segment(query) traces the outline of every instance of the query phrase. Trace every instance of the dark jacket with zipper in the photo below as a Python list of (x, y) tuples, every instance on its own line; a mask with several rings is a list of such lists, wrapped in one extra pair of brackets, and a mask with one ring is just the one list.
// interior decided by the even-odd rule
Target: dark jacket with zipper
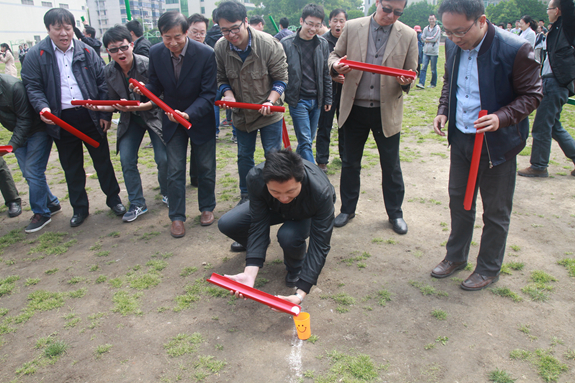
[[(31, 48), (27, 55), (21, 74), (22, 80), (26, 88), (29, 100), (37, 114), (44, 108), (50, 108), (52, 114), (61, 118), (61, 88), (60, 73), (55, 53), (49, 36)], [(80, 41), (74, 39), (74, 52), (72, 64), (72, 71), (85, 100), (108, 100), (108, 91), (104, 73), (104, 62), (92, 48)], [(110, 120), (111, 113), (88, 110), (91, 118), (99, 133), (104, 137), (104, 133), (100, 126), (100, 119)], [(56, 125), (47, 125), (47, 133), (56, 139), (60, 139), (60, 128)]]
[(555, 21), (548, 33), (546, 41), (547, 46), (546, 51), (553, 74), (557, 81), (563, 86), (567, 87), (570, 91), (571, 95), (574, 93), (575, 67), (575, 47), (573, 46), (575, 42), (575, 8), (573, 0), (562, 0), (560, 1), (562, 15)]
[[(332, 82), (332, 105), (339, 105), (339, 97), (340, 97), (343, 84), (333, 81)], [(336, 44), (339, 39), (332, 35), (331, 31), (328, 30), (322, 37), (323, 37), (327, 40), (329, 49), (330, 54), (334, 49)], [(337, 96), (338, 100), (335, 100)]]
[(40, 131), (44, 131), (46, 126), (41, 120), (38, 114), (36, 114), (28, 101), (25, 88), (21, 80), (10, 75), (0, 74), (0, 124), (13, 133), (8, 145), (12, 146), (14, 151), (19, 148), (25, 145), (28, 138)]
[(133, 53), (136, 54), (147, 57), (149, 57), (149, 51), (152, 45), (150, 41), (148, 40), (143, 36), (140, 37), (134, 41), (134, 44)]
[[(488, 31), (477, 57), (478, 76), (481, 104), (481, 109), (499, 117), (499, 130), (485, 133), (485, 144), (487, 148), (491, 167), (499, 165), (518, 154), (525, 146), (529, 130), (529, 124), (527, 118), (531, 112), (537, 108), (542, 98), (542, 84), (539, 72), (539, 64), (535, 61), (533, 47), (525, 40), (496, 28), (488, 21)], [(446, 57), (444, 83), (439, 103), (438, 114), (448, 116), (448, 140), (456, 126), (457, 101), (456, 94), (461, 49), (450, 40), (446, 40), (445, 49)]]
[[(299, 33), (301, 29), (301, 26), (295, 33), (280, 40), (286, 55), (288, 66), (288, 72), (289, 82), (285, 91), (285, 102), (291, 107), (296, 107), (300, 99), (300, 91), (302, 79), (301, 52)], [(320, 36), (313, 36), (314, 48), (314, 61), (316, 77), (317, 95), (317, 103), (323, 109), (323, 105), (332, 105), (332, 80), (330, 74), (327, 60), (329, 56), (330, 52), (327, 40)]]
[(298, 221), (311, 218), (311, 224), (308, 249), (304, 259), (300, 278), (296, 284), (297, 287), (308, 293), (313, 285), (315, 285), (323, 267), (330, 249), (330, 242), (334, 224), (334, 205), (336, 198), (335, 190), (326, 175), (315, 165), (303, 159), (305, 173), (300, 194), (288, 204), (283, 204), (271, 195), (262, 177), (262, 173), (265, 162), (258, 165), (250, 170), (246, 179), (248, 188), (252, 221), (249, 232), (246, 256), (246, 266), (255, 266), (262, 267), (265, 261), (266, 253), (270, 240), (270, 232), (271, 218), (273, 213), (281, 215), (285, 220)]

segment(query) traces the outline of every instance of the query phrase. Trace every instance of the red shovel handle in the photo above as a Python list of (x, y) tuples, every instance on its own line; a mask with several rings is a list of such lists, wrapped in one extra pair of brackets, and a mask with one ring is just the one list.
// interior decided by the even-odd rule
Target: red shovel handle
[(387, 67), (379, 65), (369, 64), (361, 62), (344, 59), (340, 59), (340, 64), (346, 65), (353, 69), (384, 75), (392, 76), (396, 77), (401, 76), (415, 80), (417, 73), (413, 71), (411, 71), (395, 68)]
[[(473, 151), (472, 158), (467, 186), (464, 201), (464, 209), (469, 211), (471, 208), (473, 200), (477, 178), (479, 164), (480, 160), (484, 137), (484, 133), (478, 133), (475, 137), (474, 147)], [(480, 110), (478, 118), (480, 118), (487, 115), (487, 110)]]
[[(218, 100), (220, 101), (215, 101), (215, 106), (221, 107), (226, 106), (233, 108), (246, 109), (255, 110), (259, 110), (264, 106), (260, 104), (247, 103), (237, 102), (233, 102)], [(285, 112), (285, 107), (279, 106), (270, 106), (270, 112)]]
[(96, 141), (64, 121), (54, 115), (51, 112), (45, 111), (40, 113), (40, 115), (54, 122), (58, 126), (72, 134), (86, 143), (94, 147), (94, 148), (98, 148), (100, 144)]
[(139, 106), (141, 101), (133, 100), (72, 100), (71, 103), (72, 105), (77, 106), (93, 105), (98, 106), (112, 106), (116, 105), (127, 106)]

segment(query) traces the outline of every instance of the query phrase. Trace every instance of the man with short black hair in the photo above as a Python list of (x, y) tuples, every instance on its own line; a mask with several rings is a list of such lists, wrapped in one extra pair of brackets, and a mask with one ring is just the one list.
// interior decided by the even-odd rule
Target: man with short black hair
[(214, 221), (213, 211), (216, 205), (215, 192), (216, 161), (215, 154), (215, 122), (213, 108), (216, 91), (216, 64), (213, 49), (187, 37), (188, 23), (185, 17), (179, 12), (170, 11), (163, 14), (158, 21), (158, 28), (162, 36), (163, 44), (155, 44), (150, 50), (147, 89), (158, 96), (164, 94), (164, 102), (183, 118), (189, 121), (192, 125), (190, 129), (185, 128), (170, 114), (164, 114), (162, 132), (167, 147), (169, 216), (172, 222), (170, 233), (175, 239), (185, 236), (186, 206), (186, 161), (188, 140), (192, 143), (194, 156), (198, 171), (198, 202), (201, 215), (199, 223), (203, 226), (211, 225)]
[[(123, 216), (126, 212), (119, 195), (120, 190), (111, 161), (106, 133), (110, 127), (109, 114), (89, 110), (71, 105), (71, 100), (108, 100), (108, 91), (104, 74), (104, 61), (93, 49), (82, 42), (73, 39), (75, 22), (73, 13), (63, 8), (53, 8), (44, 15), (44, 22), (49, 36), (30, 49), (21, 72), (22, 77), (30, 102), (37, 113), (50, 112), (99, 143), (97, 148), (86, 144), (102, 190), (107, 196), (106, 203), (117, 216)], [(64, 170), (71, 204), (75, 212), (69, 224), (75, 228), (82, 224), (89, 214), (89, 203), (85, 187), (86, 179), (83, 157), (83, 140), (54, 124), (54, 122), (42, 116), (41, 118), (47, 125), (47, 131), (56, 144), (61, 164)]]
[(340, 185), (340, 193), (342, 201), (341, 212), (335, 219), (335, 227), (343, 227), (354, 217), (360, 193), (360, 182), (361, 164), (365, 143), (371, 131), (377, 144), (382, 174), (382, 189), (386, 211), (393, 230), (399, 234), (407, 234), (408, 228), (403, 216), (402, 206), (405, 190), (400, 163), (399, 151), (403, 112), (403, 95), (409, 91), (413, 82), (412, 77), (379, 75), (352, 69), (339, 60), (345, 56), (350, 60), (414, 71), (417, 69), (418, 57), (417, 35), (415, 31), (398, 20), (404, 11), (408, 0), (379, 0), (374, 15), (348, 21), (329, 59), (329, 65), (333, 75), (341, 74), (345, 75), (340, 104), (339, 126), (343, 127), (345, 140)]
[(294, 33), (292, 31), (288, 29), (289, 23), (288, 17), (284, 17), (280, 19), (280, 23), (281, 30), (273, 37), (275, 38), (279, 41), (280, 41), (284, 38)]
[(74, 32), (78, 40), (83, 42), (94, 49), (98, 55), (100, 55), (100, 51), (102, 44), (99, 40), (96, 39), (96, 30), (92, 27), (86, 24), (83, 31), (81, 31), (76, 27), (74, 27)]
[[(575, 163), (575, 141), (568, 131), (563, 127), (560, 120), (562, 109), (568, 100), (575, 92), (575, 56), (572, 49), (575, 44), (575, 8), (573, 0), (551, 0), (548, 5), (547, 12), (550, 21), (553, 25), (548, 34), (545, 43), (546, 45), (544, 59), (541, 72), (543, 84), (543, 99), (537, 111), (532, 128), (533, 141), (530, 159), (531, 166), (518, 171), (519, 176), (530, 177), (548, 177), (548, 169), (552, 139), (556, 140), (565, 155)], [(571, 175), (575, 177), (575, 170), (571, 170)]]
[(282, 113), (271, 113), (269, 106), (282, 104), (281, 95), (284, 91), (288, 82), (288, 73), (284, 50), (279, 42), (270, 35), (253, 29), (248, 24), (246, 7), (237, 1), (224, 1), (218, 6), (217, 14), (221, 31), (225, 38), (219, 40), (215, 47), (217, 63), (218, 87), (223, 96), (222, 101), (253, 103), (263, 105), (260, 110), (233, 109), (233, 124), (236, 129), (238, 149), (238, 164), (239, 182), (241, 197), (239, 203), (245, 203), (248, 199), (246, 176), (254, 164), (254, 155), (258, 130), (265, 154), (280, 149), (282, 140)]
[(126, 23), (126, 27), (130, 32), (132, 38), (132, 42), (134, 43), (133, 53), (142, 56), (149, 57), (149, 51), (152, 44), (143, 36), (144, 32), (143, 28), (139, 21), (134, 19)]
[[(259, 270), (264, 264), (270, 239), (270, 229), (272, 225), (282, 224), (276, 235), (284, 254), (284, 261), (287, 271), (285, 281), (287, 287), (297, 287), (295, 294), (282, 298), (299, 305), (309, 292), (312, 286), (316, 284), (329, 252), (334, 218), (335, 190), (324, 173), (315, 165), (301, 158), (297, 153), (284, 149), (279, 151), (267, 153), (265, 162), (254, 167), (248, 174), (247, 181), (250, 197), (247, 203), (237, 206), (219, 219), (218, 226), (221, 232), (235, 241), (232, 245), (232, 251), (246, 251), (246, 266), (244, 272), (228, 277), (253, 288)], [(309, 245), (306, 252), (306, 240), (309, 236)]]
[(417, 88), (424, 89), (425, 87), (426, 74), (429, 62), (431, 65), (431, 69), (432, 75), (429, 87), (431, 88), (435, 88), (437, 83), (437, 61), (439, 53), (439, 45), (441, 34), (441, 28), (436, 23), (436, 18), (434, 14), (430, 14), (428, 20), (430, 24), (423, 29), (421, 38), (424, 43), (422, 65), (417, 86)]
[(307, 4), (303, 9), (299, 27), (294, 34), (282, 39), (281, 43), (285, 51), (288, 65), (288, 72), (289, 82), (285, 94), (285, 100), (288, 105), (298, 143), (296, 151), (303, 158), (314, 163), (313, 144), (321, 110), (327, 112), (331, 111), (332, 97), (332, 82), (327, 62), (330, 51), (327, 40), (317, 34), (325, 17), (323, 7), (315, 4)]
[(187, 19), (189, 27), (187, 34), (192, 39), (204, 45), (206, 36), (209, 23), (209, 20), (200, 14), (197, 13), (192, 15)]
[(212, 12), (212, 21), (213, 25), (208, 31), (206, 35), (205, 42), (208, 45), (213, 48), (215, 47), (215, 44), (222, 36), (218, 22), (217, 13), (217, 8), (213, 8), (215, 9)]
[(251, 17), (249, 23), (252, 28), (262, 32), (264, 31), (265, 21), (262, 16), (258, 15), (256, 15)]
[[(449, 174), (449, 204), (451, 216), (451, 231), (446, 247), (446, 256), (431, 272), (431, 277), (445, 278), (466, 267), (473, 235), (476, 215), (476, 196), (480, 193), (482, 200), (484, 225), (475, 270), (461, 284), (462, 289), (470, 291), (481, 290), (498, 280), (506, 248), (516, 179), (516, 156), (525, 146), (529, 128), (527, 117), (539, 104), (542, 97), (538, 63), (534, 59), (533, 49), (527, 41), (497, 28), (487, 20), (483, 0), (443, 0), (438, 11), (443, 23), (444, 31), (448, 38), (445, 47), (446, 56), (444, 82), (437, 115), (434, 120), (434, 130), (438, 134), (445, 137), (444, 129), (448, 120), (448, 140), (451, 147), (451, 158)], [(470, 211), (463, 208), (476, 135), (485, 132), (483, 147), (478, 168), (477, 181)], [(487, 115), (478, 117), (481, 110), (487, 110)]]

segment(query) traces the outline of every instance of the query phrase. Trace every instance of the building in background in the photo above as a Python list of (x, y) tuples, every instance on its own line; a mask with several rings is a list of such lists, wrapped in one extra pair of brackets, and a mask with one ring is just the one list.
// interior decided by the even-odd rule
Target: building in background
[(86, 0), (3, 0), (1, 6), (2, 20), (0, 24), (0, 42), (8, 44), (17, 58), (18, 46), (24, 43), (32, 46), (46, 37), (47, 33), (43, 20), (44, 15), (49, 9), (57, 7), (68, 9), (74, 15), (77, 26), (81, 29), (81, 17), (87, 17), (86, 8)]
[[(212, 11), (217, 7), (216, 2), (219, 3), (223, 0), (165, 0), (164, 11), (176, 10), (182, 13), (187, 17), (195, 13), (198, 13), (211, 20)], [(245, 0), (237, 0), (239, 1), (244, 4), (244, 5), (248, 11), (255, 9), (255, 5), (249, 1)]]
[[(126, 8), (124, 0), (88, 0), (88, 7), (90, 19), (90, 25), (96, 29), (97, 34), (97, 38), (101, 38), (104, 33), (110, 28), (117, 24), (124, 24), (128, 21), (127, 16)], [(164, 0), (141, 0), (137, 1), (129, 1), (132, 19), (138, 19), (143, 22), (144, 29), (149, 30), (157, 27), (157, 22), (160, 16), (163, 12)]]

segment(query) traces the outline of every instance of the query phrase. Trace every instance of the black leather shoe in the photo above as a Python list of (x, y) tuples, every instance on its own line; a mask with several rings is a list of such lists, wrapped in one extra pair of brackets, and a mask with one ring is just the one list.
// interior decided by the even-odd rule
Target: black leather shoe
[(22, 213), (21, 204), (17, 202), (10, 202), (7, 204), (8, 210), (8, 214), (11, 218), (19, 216)]
[(246, 194), (242, 193), (241, 196), (240, 200), (236, 206), (242, 205), (243, 204), (249, 201), (249, 196), (246, 192)]
[(233, 242), (231, 246), (231, 251), (234, 252), (242, 252), (246, 251), (246, 248), (244, 246), (237, 242)]
[(353, 213), (351, 214), (341, 213), (335, 218), (334, 222), (334, 226), (337, 227), (342, 227), (346, 225), (349, 221), (355, 217), (355, 214)]
[(395, 232), (399, 234), (406, 234), (408, 230), (407, 224), (406, 223), (403, 218), (397, 218), (395, 219), (389, 219), (389, 221), (392, 225)]
[(293, 274), (289, 272), (286, 275), (285, 280), (286, 286), (291, 288), (296, 287), (296, 283), (299, 279), (299, 276), (300, 272)]
[(125, 207), (122, 203), (119, 203), (111, 208), (113, 212), (114, 212), (116, 216), (123, 216), (127, 211)]
[(81, 225), (88, 216), (90, 214), (74, 214), (70, 221), (70, 226), (73, 227), (77, 227)]

